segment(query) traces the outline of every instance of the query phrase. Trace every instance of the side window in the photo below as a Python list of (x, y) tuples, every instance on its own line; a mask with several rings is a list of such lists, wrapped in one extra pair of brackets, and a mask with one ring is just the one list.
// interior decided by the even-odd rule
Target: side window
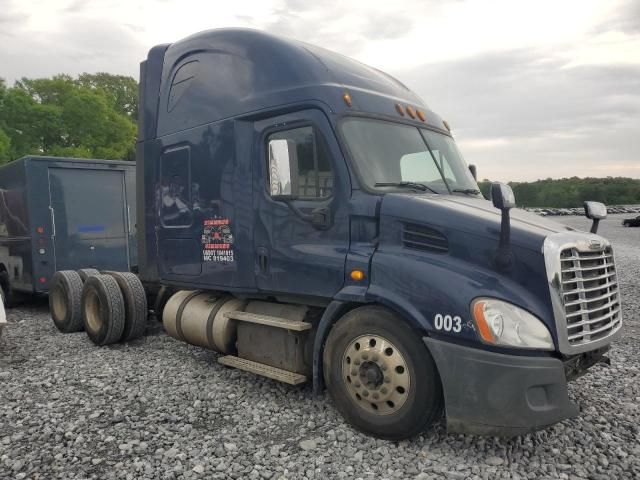
[(312, 126), (307, 126), (289, 130), (276, 132), (267, 137), (268, 155), (269, 189), (272, 196), (284, 194), (303, 199), (314, 199), (330, 197), (333, 193), (335, 178), (330, 159), (327, 146), (321, 135)]
[(166, 226), (190, 226), (192, 222), (191, 193), (192, 189), (190, 166), (190, 152), (188, 147), (181, 147), (165, 151), (161, 156), (160, 169), (160, 182), (156, 193), (162, 224)]

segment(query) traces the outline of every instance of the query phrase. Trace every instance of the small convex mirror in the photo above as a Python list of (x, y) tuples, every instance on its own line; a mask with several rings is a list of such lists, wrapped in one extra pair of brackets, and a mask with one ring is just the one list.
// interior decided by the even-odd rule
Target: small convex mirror
[(512, 188), (509, 185), (502, 183), (491, 183), (491, 198), (494, 206), (501, 210), (507, 210), (516, 207), (515, 198)]
[(269, 156), (269, 173), (270, 195), (274, 197), (287, 197), (291, 198), (297, 190), (295, 181), (297, 177), (297, 159), (295, 142), (291, 140), (281, 139), (269, 140), (268, 146)]
[(607, 211), (606, 207), (603, 203), (591, 201), (584, 201), (585, 216), (588, 218), (594, 220), (601, 220), (607, 218)]

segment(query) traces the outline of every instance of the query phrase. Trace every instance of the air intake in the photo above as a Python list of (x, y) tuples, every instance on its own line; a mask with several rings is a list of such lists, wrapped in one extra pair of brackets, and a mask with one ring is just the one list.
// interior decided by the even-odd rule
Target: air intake
[(448, 242), (446, 237), (438, 231), (424, 225), (412, 224), (406, 223), (402, 233), (402, 240), (404, 247), (422, 251), (444, 253), (448, 251)]

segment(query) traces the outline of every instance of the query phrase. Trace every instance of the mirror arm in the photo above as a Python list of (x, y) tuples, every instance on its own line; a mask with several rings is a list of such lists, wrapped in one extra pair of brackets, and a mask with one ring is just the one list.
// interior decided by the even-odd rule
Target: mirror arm
[(508, 208), (501, 209), (501, 226), (499, 244), (497, 252), (496, 251), (495, 262), (497, 267), (502, 270), (506, 270), (511, 267), (513, 260), (513, 256), (510, 247), (510, 212)]
[(594, 218), (592, 224), (590, 231), (590, 233), (596, 234), (597, 232), (600, 220), (601, 219)]

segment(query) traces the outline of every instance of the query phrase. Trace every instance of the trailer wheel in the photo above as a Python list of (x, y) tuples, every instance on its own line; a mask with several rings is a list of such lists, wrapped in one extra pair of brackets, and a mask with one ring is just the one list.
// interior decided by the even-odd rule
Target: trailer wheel
[(421, 338), (396, 314), (380, 306), (364, 306), (348, 312), (332, 329), (327, 340), (323, 356), (325, 382), (338, 410), (348, 422), (360, 430), (380, 438), (398, 440), (414, 436), (429, 426), (442, 414), (442, 388), (435, 364)]
[(88, 278), (85, 283), (82, 292), (82, 313), (85, 329), (91, 341), (97, 345), (105, 345), (118, 342), (122, 337), (125, 324), (125, 306), (123, 296), (115, 279), (108, 275), (99, 274)]
[(86, 268), (77, 270), (77, 271), (83, 283), (91, 276), (98, 275), (101, 273), (96, 269), (90, 268)]
[(123, 334), (121, 340), (126, 341), (132, 340), (143, 336), (145, 332), (147, 320), (147, 301), (144, 288), (140, 280), (135, 274), (128, 272), (113, 272), (109, 271), (104, 273), (115, 279), (119, 287), (123, 297), (125, 309), (125, 321)]
[(83, 324), (81, 306), (82, 288), (83, 290), (82, 281), (78, 273), (74, 271), (59, 271), (54, 274), (49, 289), (49, 303), (52, 320), (57, 328), (64, 333), (78, 332), (83, 330)]

